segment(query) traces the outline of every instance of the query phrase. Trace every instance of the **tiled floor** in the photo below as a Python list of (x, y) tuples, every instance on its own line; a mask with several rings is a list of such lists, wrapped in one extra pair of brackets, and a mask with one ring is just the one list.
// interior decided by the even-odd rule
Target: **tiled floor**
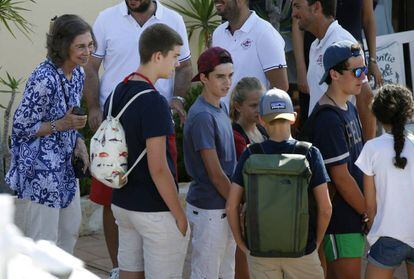
[[(75, 256), (76, 256), (84, 261), (86, 265), (86, 268), (101, 278), (107, 279), (110, 271), (112, 267), (111, 263), (106, 247), (104, 238), (102, 234), (96, 234), (96, 235), (81, 237), (78, 241), (75, 248)], [(403, 279), (407, 278), (407, 274), (405, 268), (401, 267), (397, 269), (394, 275), (394, 279)], [(363, 262), (363, 266), (362, 270), (365, 270), (366, 262), (364, 258)], [(186, 266), (188, 270), (189, 264), (187, 260)], [(186, 269), (185, 274), (188, 273)]]
[(75, 256), (81, 259), (85, 262), (86, 268), (101, 278), (107, 279), (109, 275), (110, 270), (112, 269), (112, 265), (107, 251), (103, 234), (98, 234), (90, 236), (86, 236), (79, 238), (75, 248)]

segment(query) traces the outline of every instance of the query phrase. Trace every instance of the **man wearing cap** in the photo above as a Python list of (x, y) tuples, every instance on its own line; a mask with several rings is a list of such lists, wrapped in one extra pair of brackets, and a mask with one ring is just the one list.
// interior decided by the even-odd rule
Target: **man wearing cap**
[[(323, 63), (323, 55), (325, 51), (329, 46), (338, 41), (347, 40), (357, 43), (357, 40), (335, 20), (336, 6), (336, 0), (293, 0), (292, 5), (292, 15), (297, 21), (299, 29), (308, 31), (316, 37), (315, 41), (312, 43), (309, 54), (309, 64), (307, 74), (307, 78), (309, 89), (310, 98), (309, 105), (309, 115), (311, 114), (316, 104), (328, 88), (325, 84), (318, 84), (324, 72)], [(356, 105), (358, 109), (358, 113), (361, 118), (365, 139), (369, 139), (375, 137), (375, 132), (376, 128), (375, 119), (369, 108), (373, 95), (366, 78), (362, 86), (362, 92), (356, 96)], [(355, 100), (351, 101), (355, 104)]]
[[(216, 8), (218, 14), (228, 21), (217, 27), (212, 36), (212, 45), (221, 47), (226, 49), (232, 54), (234, 65), (234, 69), (233, 84), (230, 88), (230, 92), (240, 79), (244, 77), (255, 77), (259, 79), (266, 89), (275, 87), (287, 91), (289, 86), (286, 68), (287, 67), (284, 48), (285, 44), (284, 40), (275, 28), (268, 22), (259, 17), (254, 11), (249, 10), (248, 0), (234, 1), (236, 0), (214, 0)], [(223, 99), (227, 107), (229, 104), (230, 94)]]
[(328, 84), (328, 89), (316, 105), (313, 113), (309, 119), (310, 131), (310, 141), (319, 148), (323, 156), (325, 165), (332, 181), (330, 189), (333, 208), (332, 217), (324, 239), (323, 248), (327, 263), (328, 278), (360, 278), (361, 261), (364, 251), (365, 240), (363, 235), (362, 224), (367, 222), (364, 198), (362, 191), (363, 183), (363, 175), (359, 168), (354, 164), (362, 150), (363, 144), (362, 130), (355, 105), (348, 101), (349, 97), (360, 93), (363, 82), (368, 70), (365, 65), (360, 46), (350, 41), (340, 41), (327, 48), (323, 58), (325, 72), (320, 82)]
[[(331, 205), (328, 192), (327, 184), (329, 178), (324, 165), (322, 157), (318, 149), (312, 146), (309, 151), (306, 157), (309, 163), (312, 174), (309, 184), (309, 200), (315, 199), (317, 208), (316, 213), (309, 204), (310, 219), (307, 244), (304, 256), (296, 258), (266, 258), (250, 256), (241, 235), (241, 227), (239, 219), (239, 205), (242, 201), (243, 194), (244, 190), (243, 171), (244, 164), (251, 154), (249, 150), (245, 150), (239, 160), (234, 174), (231, 181), (233, 181), (227, 203), (227, 210), (229, 222), (237, 245), (248, 254), (249, 268), (252, 278), (276, 278), (281, 279), (287, 276), (290, 278), (323, 278), (323, 272), (320, 261), (318, 256), (317, 249), (322, 242), (331, 214)], [(260, 144), (264, 154), (275, 154), (292, 153), (295, 147), (297, 141), (291, 137), (291, 125), (296, 121), (296, 114), (293, 109), (292, 101), (287, 93), (278, 89), (271, 89), (265, 93), (261, 99), (259, 107), (260, 116), (269, 135), (269, 139)]]
[(183, 145), (185, 165), (187, 172), (192, 179), (187, 196), (187, 216), (193, 231), (192, 244), (191, 278), (213, 278), (234, 279), (235, 251), (236, 246), (229, 227), (225, 211), (225, 205), (231, 185), (230, 180), (236, 164), (236, 155), (231, 124), (227, 110), (221, 98), (226, 96), (231, 85), (233, 72), (233, 62), (229, 52), (219, 47), (214, 47), (208, 49), (199, 56), (198, 63), (198, 73), (192, 81), (201, 81), (203, 89), (201, 94), (190, 108), (184, 128), (184, 136)]

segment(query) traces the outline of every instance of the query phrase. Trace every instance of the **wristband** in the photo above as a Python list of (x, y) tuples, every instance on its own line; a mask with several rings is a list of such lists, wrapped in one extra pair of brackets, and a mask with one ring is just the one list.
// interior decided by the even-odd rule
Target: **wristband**
[(56, 128), (56, 123), (53, 119), (50, 123), (51, 123), (51, 126), (52, 134), (58, 132)]
[(172, 96), (172, 100), (177, 100), (181, 102), (183, 106), (184, 104), (185, 106), (185, 99), (183, 97), (179, 96)]
[(369, 62), (371, 62), (375, 64), (377, 64), (377, 59), (373, 57), (369, 57)]

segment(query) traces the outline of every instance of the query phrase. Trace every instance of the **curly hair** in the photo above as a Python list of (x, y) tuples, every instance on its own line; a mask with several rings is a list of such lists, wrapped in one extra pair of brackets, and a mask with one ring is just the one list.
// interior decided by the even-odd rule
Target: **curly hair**
[(233, 90), (231, 94), (230, 103), (230, 111), (229, 113), (230, 117), (233, 121), (237, 121), (239, 117), (239, 113), (236, 109), (235, 107), (235, 103), (242, 104), (247, 98), (249, 92), (254, 91), (259, 91), (263, 92), (264, 88), (260, 81), (257, 78), (253, 77), (244, 77), (237, 83)]
[(413, 93), (408, 89), (402, 86), (395, 84), (387, 84), (380, 88), (378, 93), (375, 97), (372, 106), (372, 111), (376, 117), (381, 123), (391, 125), (392, 129), (391, 130), (394, 140), (394, 146), (395, 154), (394, 165), (398, 168), (404, 169), (407, 163), (407, 159), (405, 157), (401, 157), (401, 153), (403, 149), (405, 141), (404, 133), (405, 125), (409, 119), (413, 118), (414, 112)]
[(69, 57), (69, 50), (72, 43), (77, 36), (90, 32), (95, 46), (96, 48), (96, 40), (91, 27), (88, 23), (78, 16), (71, 14), (66, 14), (53, 19), (52, 20), (49, 32), (46, 36), (47, 37), (46, 44), (47, 52), (47, 56), (53, 63), (60, 68)]

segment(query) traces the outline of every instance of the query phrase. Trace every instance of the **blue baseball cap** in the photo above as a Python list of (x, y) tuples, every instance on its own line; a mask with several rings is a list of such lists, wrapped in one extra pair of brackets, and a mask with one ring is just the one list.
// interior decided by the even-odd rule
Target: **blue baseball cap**
[(329, 71), (334, 67), (340, 63), (352, 57), (357, 57), (362, 55), (362, 51), (360, 47), (358, 50), (352, 48), (359, 45), (358, 44), (350, 41), (344, 40), (345, 41), (340, 41), (333, 44), (327, 48), (324, 54), (323, 59), (323, 63), (325, 72), (322, 78), (319, 83), (319, 85), (323, 84), (326, 80), (329, 75)]

